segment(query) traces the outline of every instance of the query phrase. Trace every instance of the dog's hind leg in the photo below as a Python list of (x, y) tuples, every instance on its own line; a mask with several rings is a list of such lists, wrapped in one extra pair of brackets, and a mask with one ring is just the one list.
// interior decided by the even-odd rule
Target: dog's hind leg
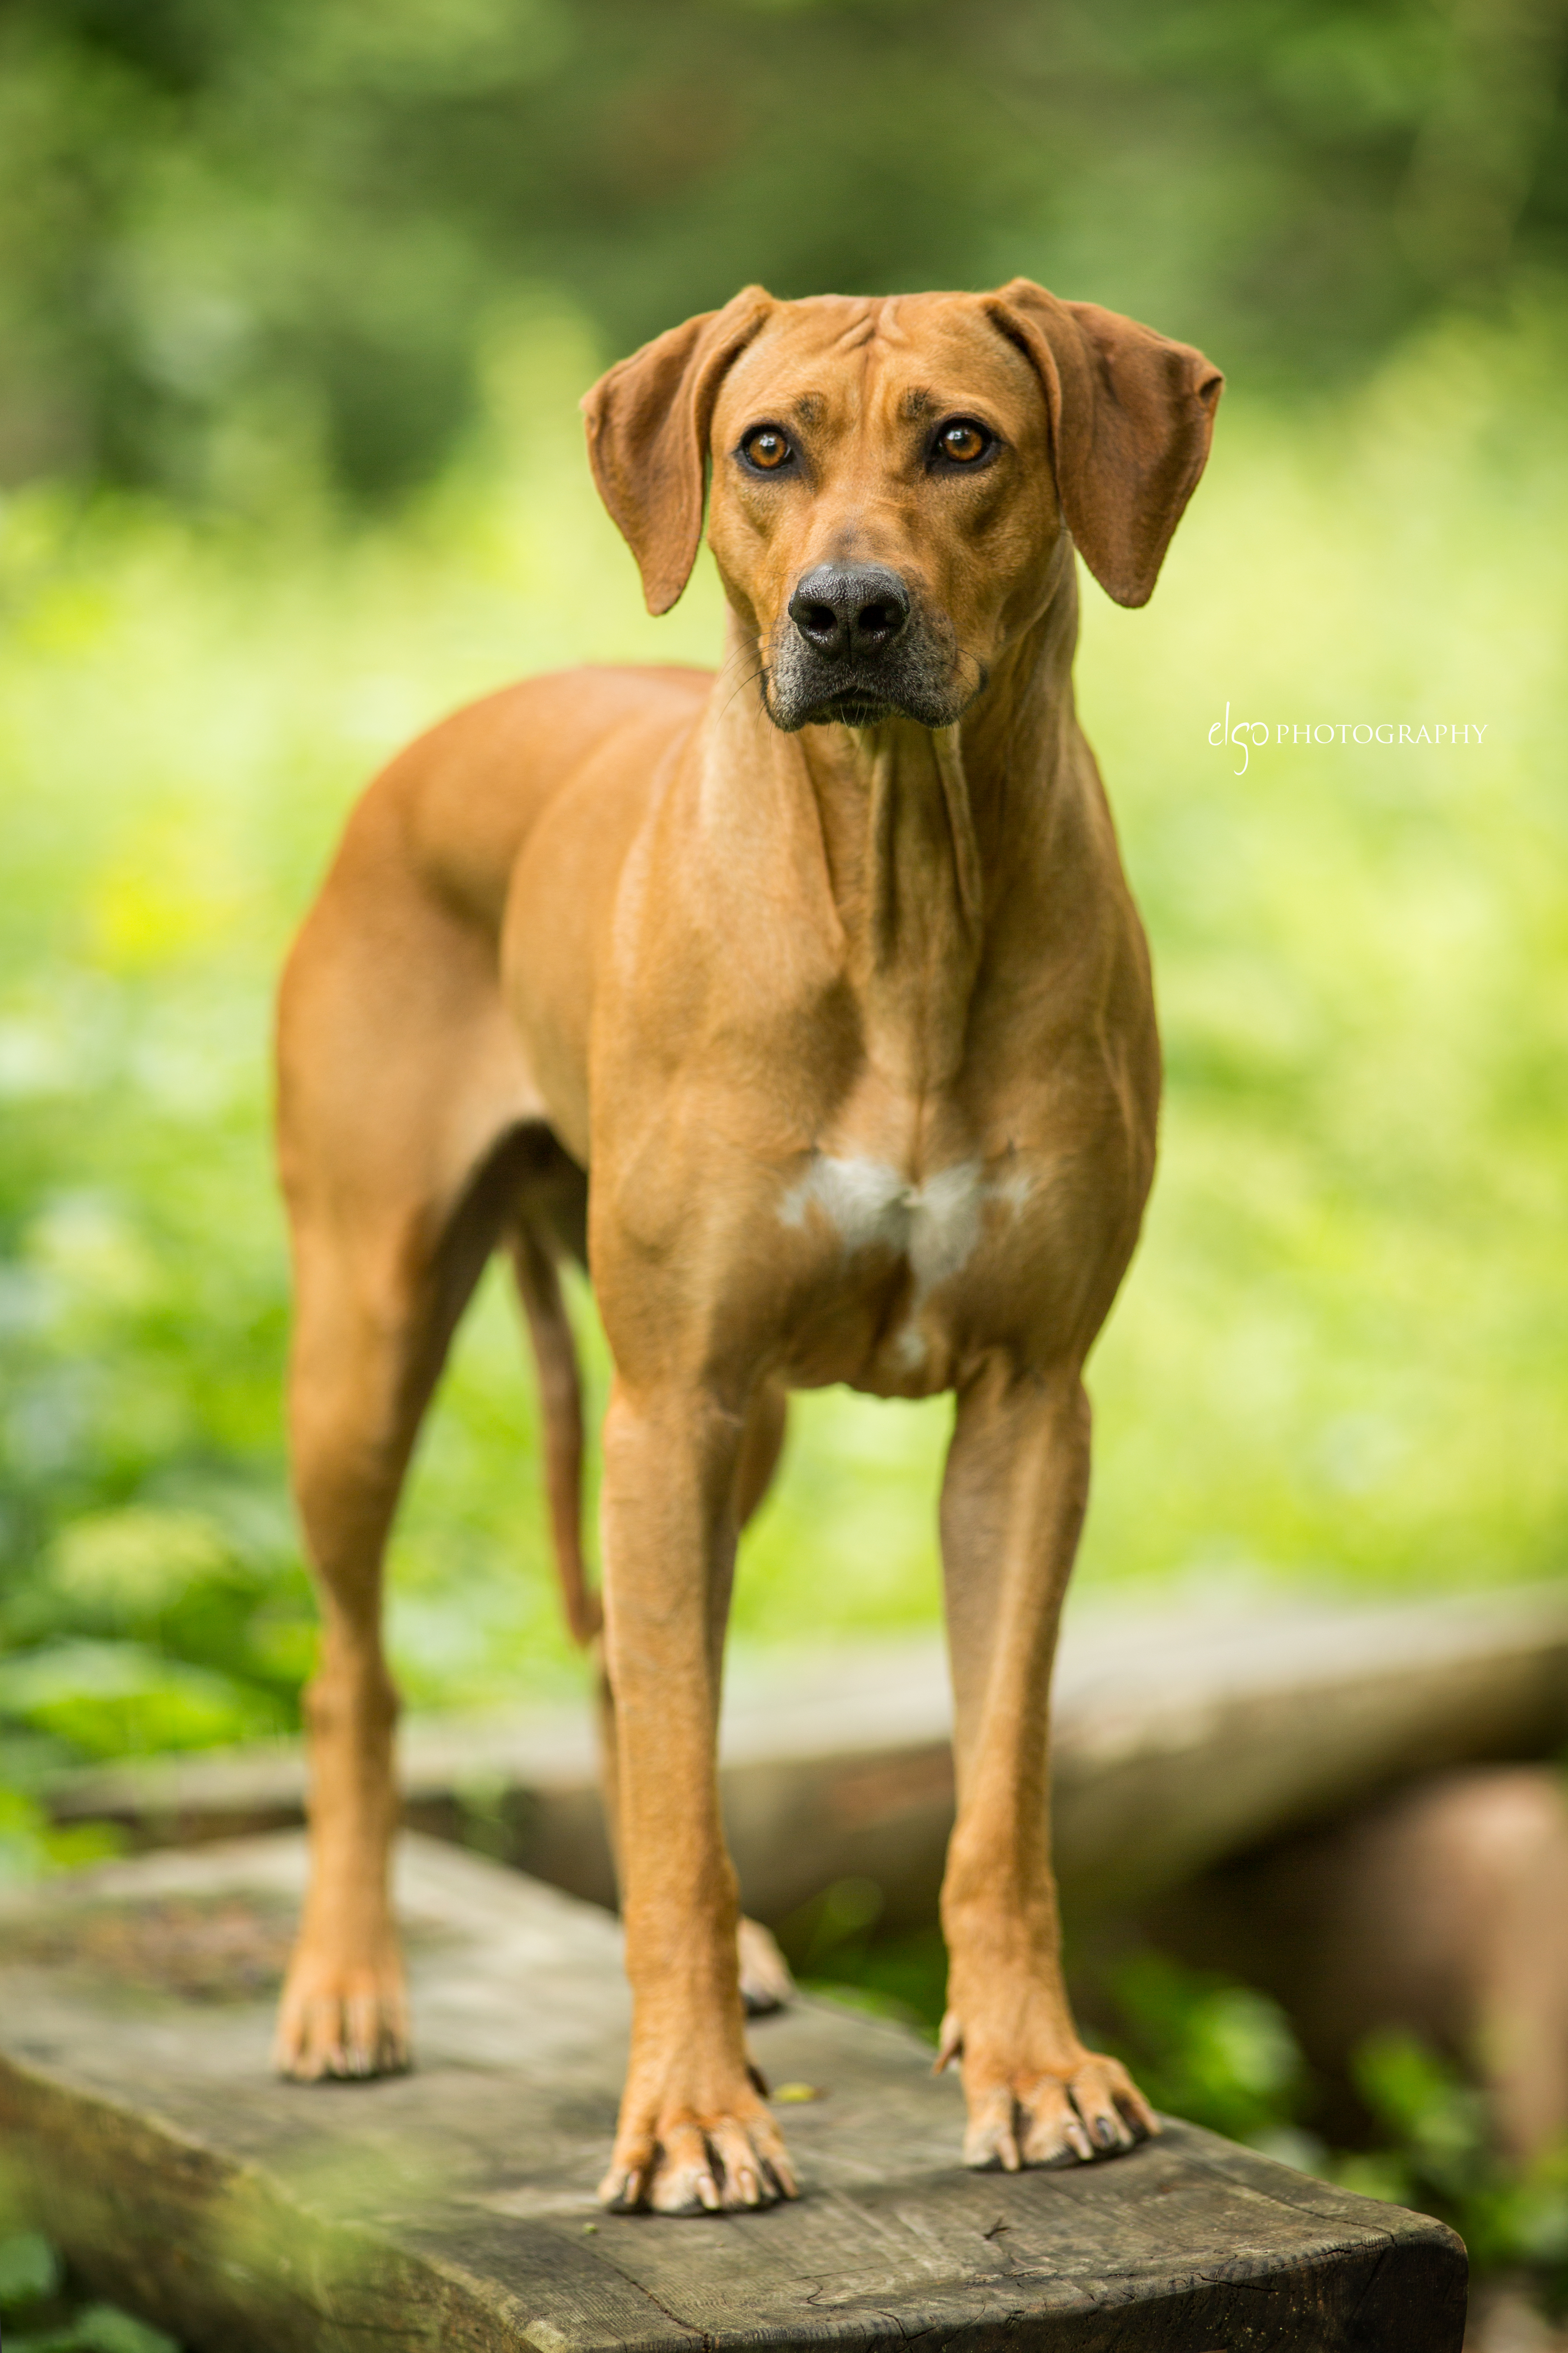
[[(766, 1494), (782, 1452), (787, 1418), (787, 1393), (771, 1382), (758, 1389), (746, 1418), (736, 1476), (736, 1521), (742, 1530)], [(759, 1922), (742, 1915), (737, 1931), (742, 2000), (748, 2016), (765, 2015), (788, 2005), (796, 1991), (787, 1961), (771, 1932)], [(715, 1638), (721, 1650), (724, 1626), (721, 1620)]]
[[(771, 1381), (758, 1388), (747, 1414), (736, 1473), (736, 1521), (742, 1531), (764, 1499), (777, 1468), (786, 1432), (788, 1393)], [(718, 1639), (723, 1641), (721, 1624)]]
[(584, 1649), (594, 1643), (602, 1628), (602, 1609), (589, 1588), (582, 1542), (582, 1479), (584, 1432), (580, 1373), (574, 1335), (562, 1293), (557, 1262), (541, 1219), (524, 1216), (516, 1220), (510, 1237), (510, 1257), (532, 1348), (539, 1382), (541, 1431), (552, 1539), (564, 1612), (573, 1639)]
[(289, 1379), (290, 1446), (296, 1498), (324, 1613), (321, 1665), (305, 1701), (310, 1755), (310, 1879), (300, 1936), (284, 1989), (275, 2053), (280, 2072), (302, 2079), (373, 2074), (407, 2063), (403, 1972), (390, 1911), (387, 1857), (397, 1809), (391, 1753), (396, 1704), (381, 1640), (382, 1556), (414, 1441), (457, 1322), (515, 1196), (528, 1134), (516, 1065), (480, 943), (395, 872), (351, 891), (341, 867), (302, 936), (285, 983), (279, 1029), (279, 1152), (294, 1243), (296, 1315)]

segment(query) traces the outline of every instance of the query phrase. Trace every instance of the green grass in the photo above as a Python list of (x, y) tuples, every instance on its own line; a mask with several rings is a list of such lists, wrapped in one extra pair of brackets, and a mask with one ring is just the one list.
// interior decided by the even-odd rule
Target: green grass
[[(1210, 470), (1148, 611), (1122, 614), (1089, 588), (1079, 690), (1152, 936), (1171, 1073), (1162, 1164), (1147, 1236), (1091, 1372), (1100, 1434), (1082, 1584), (1133, 1589), (1308, 1579), (1409, 1591), (1555, 1574), (1563, 1563), (1568, 1240), (1561, 1212), (1568, 1036), (1568, 818), (1560, 782), (1568, 722), (1568, 461), (1558, 389), (1568, 333), (1546, 311), (1505, 328), (1450, 327), (1412, 348), (1356, 399), (1287, 415), (1230, 396)], [(249, 519), (190, 522), (153, 506), (18, 494), (0, 512), (0, 851), (8, 882), (0, 932), (0, 1852), (26, 1870), (51, 1853), (26, 1792), (59, 1761), (286, 1730), (312, 1649), (312, 1610), (282, 1492), (277, 1388), (288, 1305), (265, 1132), (270, 978), (351, 799), (380, 758), (442, 710), (516, 673), (582, 659), (704, 659), (718, 645), (719, 595), (707, 563), (674, 617), (647, 620), (631, 564), (591, 494), (573, 402), (598, 359), (570, 318), (538, 318), (494, 348), (485, 438), (397, 525), (351, 529), (289, 453), (254, 458)], [(394, 1555), (392, 1633), (401, 1679), (418, 1704), (493, 1704), (574, 1677), (546, 1566), (531, 1391), (510, 1302), (491, 1281), (467, 1327), (420, 1460)], [(887, 1406), (832, 1392), (800, 1400), (784, 1477), (744, 1549), (735, 1620), (746, 1641), (928, 1622), (939, 1607), (931, 1514), (948, 1409)], [(1208, 739), (1225, 704), (1271, 720), (1486, 721), (1484, 747), (1273, 746), (1238, 757)], [(581, 1299), (595, 1391), (605, 1364)]]

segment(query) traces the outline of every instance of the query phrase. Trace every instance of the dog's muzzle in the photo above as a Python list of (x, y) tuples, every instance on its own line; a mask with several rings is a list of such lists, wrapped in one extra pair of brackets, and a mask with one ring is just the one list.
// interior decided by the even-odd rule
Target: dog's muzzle
[(786, 622), (775, 639), (763, 695), (770, 718), (786, 733), (812, 723), (868, 724), (897, 713), (932, 728), (951, 724), (970, 697), (954, 697), (952, 636), (918, 613), (909, 588), (897, 573), (881, 565), (821, 564), (804, 575), (788, 603)]

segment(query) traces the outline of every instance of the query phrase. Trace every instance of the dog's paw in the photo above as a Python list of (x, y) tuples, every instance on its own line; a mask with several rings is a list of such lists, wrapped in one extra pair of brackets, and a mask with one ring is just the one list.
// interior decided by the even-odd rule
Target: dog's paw
[(374, 1961), (338, 1965), (300, 1950), (291, 1963), (281, 1998), (273, 2050), (273, 2064), (279, 2074), (298, 2082), (369, 2078), (405, 2072), (411, 2063), (405, 1990), (401, 1963), (395, 1950)]
[(747, 2016), (765, 2015), (785, 2008), (795, 1999), (796, 1989), (788, 1965), (773, 1935), (759, 1923), (744, 1916), (740, 1921), (737, 1938), (741, 1997)]
[(678, 2110), (622, 2121), (610, 2167), (597, 2191), (602, 2203), (615, 2211), (649, 2211), (672, 2217), (763, 2208), (799, 2194), (781, 2134), (750, 2084), (728, 2109), (700, 2114)]
[(1064, 2065), (987, 2065), (964, 2055), (962, 2030), (951, 2015), (943, 2025), (939, 2067), (959, 2059), (969, 2116), (963, 2147), (964, 2163), (975, 2168), (1017, 2170), (1025, 2167), (1060, 2167), (1116, 2154), (1161, 2131), (1159, 2120), (1122, 2064), (1113, 2058), (1079, 2048)]

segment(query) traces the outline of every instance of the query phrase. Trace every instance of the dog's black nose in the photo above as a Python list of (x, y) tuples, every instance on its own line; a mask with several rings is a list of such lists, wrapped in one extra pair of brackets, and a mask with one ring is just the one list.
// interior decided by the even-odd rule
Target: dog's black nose
[(822, 564), (803, 577), (789, 603), (788, 612), (801, 636), (816, 652), (838, 659), (879, 655), (895, 642), (910, 619), (910, 603), (907, 588), (895, 573), (882, 565)]

